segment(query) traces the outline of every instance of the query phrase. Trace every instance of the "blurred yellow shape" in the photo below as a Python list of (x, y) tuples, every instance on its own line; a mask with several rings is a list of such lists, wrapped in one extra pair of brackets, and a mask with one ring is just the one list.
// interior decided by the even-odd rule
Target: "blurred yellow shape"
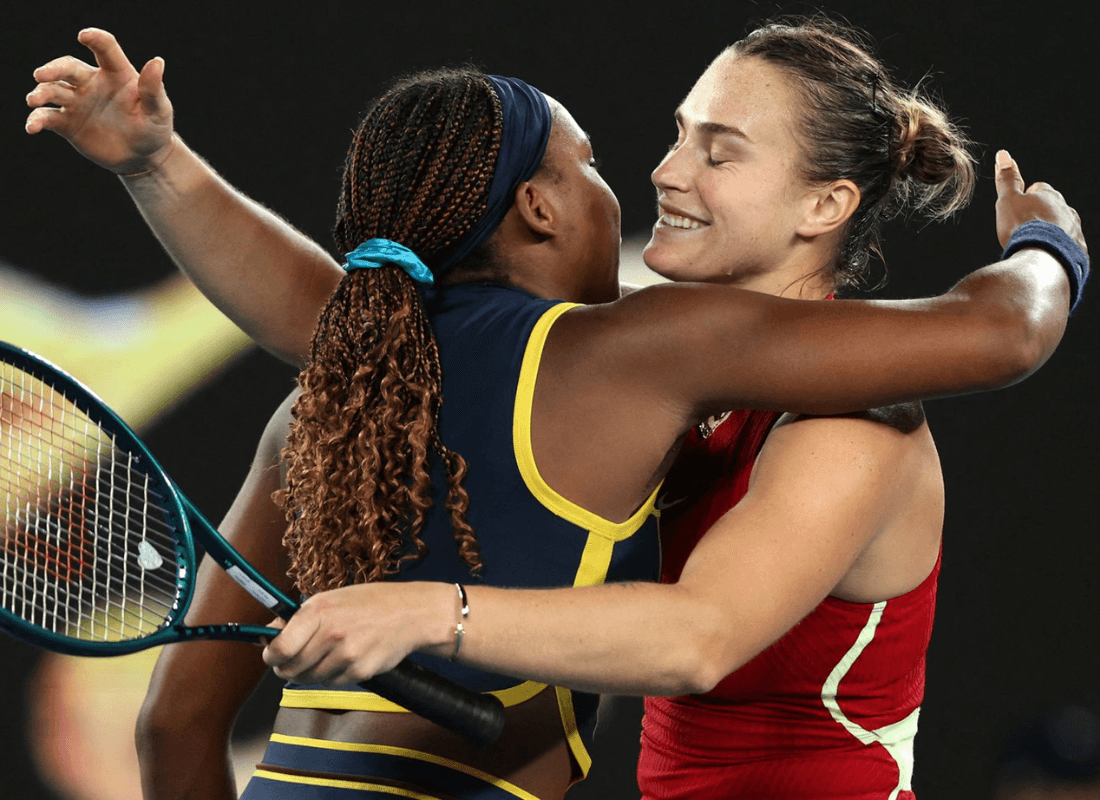
[(27, 349), (57, 364), (91, 388), (110, 407), (135, 429), (143, 428), (253, 344), (247, 336), (204, 298), (186, 279), (174, 275), (145, 290), (97, 298), (82, 296), (11, 269), (0, 268), (0, 339)]

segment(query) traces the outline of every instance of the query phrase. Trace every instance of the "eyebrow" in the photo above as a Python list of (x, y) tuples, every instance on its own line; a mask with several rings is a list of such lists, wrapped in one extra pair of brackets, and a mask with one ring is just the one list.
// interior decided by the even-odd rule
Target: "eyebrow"
[[(704, 121), (696, 124), (697, 129), (706, 135), (730, 136), (748, 142), (752, 142), (751, 138), (740, 129), (735, 126), (725, 124), (711, 121)], [(685, 127), (682, 112), (678, 108), (675, 113), (675, 118), (677, 122), (681, 127)]]

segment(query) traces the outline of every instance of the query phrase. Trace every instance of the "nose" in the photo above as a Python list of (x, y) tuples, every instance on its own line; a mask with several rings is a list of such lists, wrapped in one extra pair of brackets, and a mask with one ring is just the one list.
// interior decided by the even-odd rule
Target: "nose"
[(669, 151), (651, 174), (651, 181), (658, 189), (668, 191), (672, 190), (679, 191), (686, 191), (689, 183), (689, 177), (684, 152), (685, 148), (681, 145), (675, 145)]

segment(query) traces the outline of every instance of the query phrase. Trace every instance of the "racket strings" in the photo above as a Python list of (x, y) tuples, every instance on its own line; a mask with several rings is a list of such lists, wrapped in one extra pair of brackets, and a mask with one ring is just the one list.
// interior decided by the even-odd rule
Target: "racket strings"
[(26, 622), (57, 635), (89, 641), (121, 641), (147, 635), (171, 622), (179, 594), (179, 569), (172, 516), (164, 507), (170, 505), (140, 463), (140, 458), (123, 447), (61, 391), (8, 363), (0, 366), (0, 511), (4, 519), (0, 542), (0, 607)]

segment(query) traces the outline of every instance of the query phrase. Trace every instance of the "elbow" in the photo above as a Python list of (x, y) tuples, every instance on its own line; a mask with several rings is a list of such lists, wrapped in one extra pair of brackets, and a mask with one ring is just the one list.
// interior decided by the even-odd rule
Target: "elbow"
[(146, 761), (154, 757), (157, 752), (164, 750), (173, 737), (174, 726), (172, 720), (147, 699), (140, 710), (136, 721), (134, 733), (136, 749), (140, 761)]
[(734, 629), (722, 615), (714, 613), (712, 621), (697, 615), (692, 629), (683, 631), (679, 646), (669, 649), (670, 660), (666, 665), (664, 686), (660, 687), (661, 691), (651, 693), (669, 696), (709, 693), (727, 676), (748, 661), (738, 646)]
[(170, 747), (186, 733), (186, 724), (178, 713), (173, 714), (167, 703), (159, 703), (147, 697), (140, 710), (136, 721), (134, 735), (139, 759), (144, 760), (152, 757)]
[(1051, 355), (1059, 342), (1065, 327), (1065, 315), (1053, 308), (1041, 309), (1018, 304), (993, 304), (984, 303), (967, 308), (967, 319), (963, 328), (958, 331), (958, 341), (966, 344), (960, 353), (966, 361), (967, 380), (971, 385), (970, 391), (985, 391), (1003, 388), (1022, 381), (1041, 367)]
[(144, 765), (159, 763), (184, 749), (197, 747), (200, 739), (214, 747), (228, 747), (231, 734), (232, 722), (223, 725), (221, 720), (185, 707), (185, 703), (174, 703), (166, 698), (159, 698), (151, 695), (146, 698), (138, 714), (134, 730), (134, 739), (139, 762)]
[(726, 670), (721, 668), (710, 654), (700, 654), (689, 669), (683, 671), (673, 690), (667, 693), (673, 695), (706, 694), (713, 690), (732, 670)]
[(729, 665), (729, 660), (720, 657), (719, 646), (713, 642), (696, 646), (686, 646), (679, 651), (677, 661), (666, 673), (666, 681), (660, 692), (652, 693), (668, 696), (674, 696), (696, 694), (705, 694), (711, 691), (737, 667)]
[(1012, 352), (1012, 361), (1010, 369), (1009, 383), (1016, 383), (1028, 377), (1042, 366), (1052, 353), (1060, 337), (1049, 344), (1042, 335), (1042, 331), (1034, 330), (1028, 330), (1018, 337)]
[(994, 388), (1008, 386), (1024, 380), (1041, 367), (1053, 352), (1060, 340), (1065, 326), (1056, 324), (1046, 317), (1018, 311), (998, 325), (995, 335), (997, 343), (995, 349), (999, 356), (996, 360), (998, 373), (995, 378)]

